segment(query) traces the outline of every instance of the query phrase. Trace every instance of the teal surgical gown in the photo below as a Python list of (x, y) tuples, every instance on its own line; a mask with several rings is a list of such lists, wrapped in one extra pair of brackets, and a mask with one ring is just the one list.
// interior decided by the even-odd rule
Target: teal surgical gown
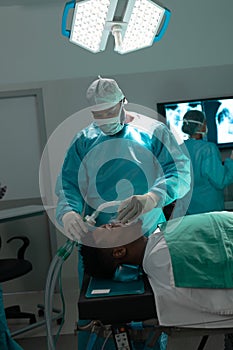
[[(190, 161), (181, 150), (174, 137), (165, 124), (155, 121), (155, 126), (153, 132), (142, 130), (127, 123), (119, 133), (112, 136), (107, 136), (93, 123), (77, 134), (66, 154), (62, 169), (57, 181), (56, 192), (58, 197), (57, 214), (57, 220), (62, 226), (62, 215), (72, 210), (83, 215), (90, 215), (102, 203), (116, 200), (121, 201), (132, 195), (143, 194), (149, 191), (156, 193), (160, 199), (158, 206), (148, 213), (141, 215), (143, 234), (151, 234), (159, 223), (165, 221), (162, 208), (179, 198), (183, 197), (190, 189)], [(108, 223), (117, 212), (117, 207), (115, 211), (100, 213), (97, 219), (96, 226)]]
[(202, 140), (188, 139), (185, 144), (189, 152), (193, 170), (193, 191), (191, 197), (191, 201), (187, 213), (188, 215), (193, 214), (215, 211), (220, 211), (224, 210), (224, 188), (233, 182), (233, 160), (228, 157), (225, 161), (223, 166), (220, 151), (214, 143), (208, 142)]
[[(185, 195), (189, 191), (190, 181), (190, 160), (185, 156), (171, 133), (164, 124), (155, 121), (155, 129), (147, 132), (128, 124), (118, 133), (112, 136), (107, 136), (93, 123), (77, 134), (66, 154), (62, 169), (57, 181), (56, 190), (58, 201), (56, 213), (58, 222), (62, 225), (62, 215), (72, 210), (83, 215), (91, 215), (99, 205), (110, 201), (123, 200), (132, 195), (143, 194), (149, 191), (154, 191), (161, 199), (157, 208), (141, 216), (143, 234), (148, 235), (154, 231), (158, 224), (165, 221), (162, 207)], [(97, 218), (96, 227), (110, 221), (116, 214), (118, 208), (111, 208), (111, 212), (101, 212)], [(85, 350), (90, 336), (90, 332), (78, 332), (78, 348)], [(78, 272), (80, 284), (82, 283), (83, 273), (82, 259), (79, 254)], [(114, 348), (113, 340), (109, 340), (105, 350)], [(79, 325), (87, 323), (79, 319)], [(101, 345), (97, 343), (95, 349), (100, 349)]]

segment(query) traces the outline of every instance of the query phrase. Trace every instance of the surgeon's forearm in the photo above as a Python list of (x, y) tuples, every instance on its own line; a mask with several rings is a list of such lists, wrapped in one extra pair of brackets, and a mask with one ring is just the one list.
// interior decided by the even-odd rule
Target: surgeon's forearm
[(191, 179), (189, 171), (184, 171), (183, 174), (176, 172), (171, 172), (171, 174), (163, 175), (165, 176), (158, 178), (152, 187), (151, 187), (150, 191), (156, 194), (160, 199), (158, 206), (162, 206), (167, 205), (178, 199), (183, 197), (184, 196), (189, 192), (190, 188), (190, 179)]

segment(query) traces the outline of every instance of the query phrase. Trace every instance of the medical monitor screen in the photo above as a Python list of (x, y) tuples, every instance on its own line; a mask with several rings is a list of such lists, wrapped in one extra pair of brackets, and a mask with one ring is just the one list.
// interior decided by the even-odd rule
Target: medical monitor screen
[(220, 148), (233, 148), (233, 97), (225, 97), (223, 98), (217, 98), (194, 100), (169, 102), (157, 104), (157, 111), (166, 118), (166, 123), (174, 134), (183, 140), (187, 139), (188, 135), (183, 133), (182, 130), (183, 117), (186, 112), (193, 109), (201, 111), (205, 113), (208, 128), (207, 139), (208, 141), (213, 142)]

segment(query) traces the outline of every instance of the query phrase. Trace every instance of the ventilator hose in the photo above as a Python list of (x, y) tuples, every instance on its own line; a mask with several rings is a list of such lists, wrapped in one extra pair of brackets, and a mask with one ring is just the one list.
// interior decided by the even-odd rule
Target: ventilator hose
[(55, 256), (52, 261), (47, 277), (46, 283), (45, 294), (45, 316), (47, 335), (48, 350), (55, 350), (55, 346), (53, 337), (52, 332), (52, 316), (51, 318), (52, 312), (52, 308), (53, 296), (56, 283), (58, 274), (63, 263), (63, 261), (60, 257), (56, 256)]
[(53, 299), (54, 292), (57, 280), (61, 270), (63, 263), (70, 255), (72, 251), (74, 246), (76, 243), (68, 240), (64, 246), (60, 248), (55, 256), (52, 261), (47, 275), (45, 291), (45, 317), (47, 334), (47, 338), (48, 350), (55, 350), (55, 346), (54, 339), (52, 333), (52, 327), (51, 323), (52, 319)]

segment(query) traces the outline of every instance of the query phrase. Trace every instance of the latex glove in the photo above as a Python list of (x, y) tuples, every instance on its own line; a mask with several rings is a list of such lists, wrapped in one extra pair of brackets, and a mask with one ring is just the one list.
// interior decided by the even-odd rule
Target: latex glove
[(81, 237), (83, 237), (88, 231), (88, 229), (81, 216), (77, 213), (73, 211), (71, 211), (69, 212), (64, 214), (62, 221), (64, 225), (64, 228), (65, 234), (70, 240), (79, 241), (80, 241)]
[(155, 194), (151, 192), (149, 192), (143, 195), (134, 195), (128, 198), (120, 204), (119, 209), (118, 207), (118, 212), (117, 221), (118, 219), (122, 224), (129, 223), (133, 221), (142, 214), (148, 212), (157, 206), (159, 199), (159, 197)]

